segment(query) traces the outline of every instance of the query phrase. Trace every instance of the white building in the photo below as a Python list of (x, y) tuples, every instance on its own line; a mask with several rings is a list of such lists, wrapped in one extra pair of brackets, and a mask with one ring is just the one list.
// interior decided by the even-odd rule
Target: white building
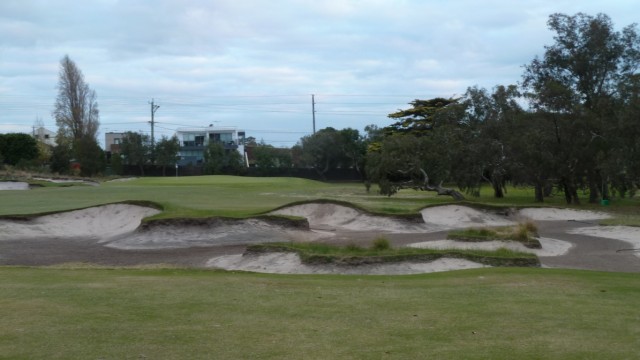
[(56, 145), (55, 136), (56, 138), (56, 133), (47, 129), (43, 127), (38, 127), (40, 128), (34, 128), (33, 133), (33, 137), (37, 140), (47, 145), (55, 147)]
[(201, 165), (204, 160), (204, 152), (209, 143), (216, 142), (221, 143), (224, 147), (225, 151), (237, 151), (242, 155), (246, 163), (246, 156), (244, 146), (245, 132), (231, 127), (214, 127), (210, 125), (209, 127), (187, 128), (177, 128), (176, 135), (179, 141), (180, 146), (178, 154), (180, 158), (178, 165), (182, 166), (189, 165)]

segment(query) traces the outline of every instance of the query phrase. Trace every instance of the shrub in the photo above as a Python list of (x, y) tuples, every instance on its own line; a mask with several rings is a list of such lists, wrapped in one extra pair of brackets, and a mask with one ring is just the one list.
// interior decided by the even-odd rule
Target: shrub
[(389, 240), (382, 236), (377, 238), (373, 241), (372, 248), (374, 250), (379, 250), (377, 251), (387, 250), (391, 248), (391, 246)]

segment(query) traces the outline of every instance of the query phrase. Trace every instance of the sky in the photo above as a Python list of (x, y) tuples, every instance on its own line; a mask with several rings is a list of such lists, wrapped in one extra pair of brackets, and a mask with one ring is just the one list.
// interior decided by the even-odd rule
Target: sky
[(489, 89), (497, 85), (519, 84), (525, 64), (544, 54), (544, 46), (553, 44), (553, 33), (546, 27), (549, 14), (607, 13), (618, 30), (640, 20), (636, 0), (529, 0), (525, 1), (469, 0), (122, 0), (0, 0), (0, 132), (31, 132), (37, 119), (54, 132), (57, 128), (51, 115), (56, 97), (61, 59), (67, 54), (82, 71), (86, 82), (96, 92), (100, 114), (99, 140), (103, 143), (105, 132), (139, 131), (150, 134), (151, 101), (160, 106), (155, 113), (155, 137), (170, 136), (180, 127), (237, 127), (256, 139), (278, 147), (289, 147), (313, 131), (312, 95), (315, 102), (315, 130), (327, 127), (363, 129), (367, 125), (387, 126), (393, 122), (386, 115), (406, 107), (414, 99), (461, 96), (472, 85)]

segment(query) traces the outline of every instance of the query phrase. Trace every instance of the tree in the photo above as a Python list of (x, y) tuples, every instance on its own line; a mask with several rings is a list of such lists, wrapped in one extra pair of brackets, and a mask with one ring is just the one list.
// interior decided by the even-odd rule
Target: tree
[(139, 167), (141, 176), (144, 176), (144, 165), (149, 161), (151, 145), (151, 141), (149, 136), (141, 133), (131, 132), (125, 132), (121, 141), (121, 154), (124, 158), (124, 163), (128, 165), (134, 165)]
[(2, 158), (3, 163), (14, 166), (21, 162), (35, 160), (39, 155), (37, 142), (31, 135), (22, 133), (10, 133), (6, 134), (0, 134), (0, 155)]
[(156, 163), (162, 167), (162, 175), (165, 176), (166, 166), (172, 166), (176, 165), (178, 152), (180, 147), (178, 138), (174, 134), (174, 136), (170, 138), (163, 136), (155, 145), (155, 149)]
[(524, 84), (535, 110), (548, 119), (557, 144), (554, 156), (561, 161), (556, 169), (559, 185), (563, 188), (567, 203), (579, 203), (577, 189), (586, 182), (590, 191), (590, 202), (597, 201), (602, 189), (606, 189), (605, 180), (609, 175), (603, 173), (617, 141), (615, 136), (605, 136), (615, 134), (617, 108), (623, 104), (621, 89), (635, 77), (640, 63), (640, 40), (635, 25), (627, 26), (620, 32), (615, 31), (609, 17), (601, 13), (595, 17), (580, 13), (573, 16), (554, 14), (550, 16), (547, 26), (556, 33), (554, 45), (546, 46), (543, 59), (536, 58), (525, 67)]
[(392, 113), (388, 117), (400, 120), (382, 130), (384, 136), (382, 141), (370, 143), (367, 148), (366, 169), (368, 186), (369, 182), (379, 183), (380, 193), (391, 196), (404, 187), (427, 191), (434, 191), (441, 195), (449, 195), (459, 200), (465, 197), (456, 190), (443, 187), (443, 183), (451, 181), (452, 168), (455, 163), (454, 156), (460, 147), (460, 108), (457, 100), (437, 98), (429, 100), (415, 100), (410, 103), (413, 108)]
[(338, 131), (331, 127), (316, 131), (316, 133), (302, 137), (300, 141), (302, 160), (303, 164), (314, 169), (324, 179), (326, 174), (329, 170), (337, 168), (344, 160), (344, 154), (341, 150), (341, 139)]
[(71, 59), (65, 54), (60, 63), (60, 68), (58, 86), (58, 92), (53, 113), (58, 129), (58, 136), (66, 139), (71, 142), (84, 137), (95, 138), (99, 127), (99, 112), (96, 97), (96, 93), (85, 83), (83, 73)]
[(347, 128), (340, 130), (330, 127), (320, 130), (313, 134), (302, 138), (297, 146), (292, 149), (292, 153), (296, 158), (299, 151), (301, 166), (313, 167), (319, 175), (324, 179), (327, 172), (333, 169), (341, 168), (348, 169), (354, 169), (360, 173), (363, 165), (366, 152), (366, 146), (363, 139), (358, 130)]
[(106, 161), (104, 152), (95, 140), (95, 139), (88, 137), (84, 137), (75, 141), (74, 145), (74, 149), (76, 149), (77, 156), (76, 160), (81, 164), (80, 171), (80, 175), (90, 177), (102, 173), (105, 167)]
[[(99, 113), (96, 94), (85, 82), (81, 71), (67, 54), (61, 59), (58, 84), (58, 92), (52, 113), (58, 127), (56, 161), (56, 168), (62, 171), (62, 163), (58, 161), (64, 158), (74, 159), (81, 162), (81, 167), (87, 168), (90, 173), (97, 169), (96, 165), (103, 161), (103, 155), (94, 148), (97, 143), (97, 133), (99, 126)], [(88, 153), (83, 150), (92, 149)], [(92, 159), (89, 154), (97, 157)], [(82, 164), (83, 160), (88, 164)]]
[(252, 147), (253, 157), (255, 160), (255, 165), (259, 174), (266, 176), (273, 175), (277, 173), (279, 169), (287, 169), (292, 167), (292, 158), (290, 149), (282, 148), (276, 148), (271, 145), (262, 143)]
[(221, 142), (210, 142), (207, 146), (204, 153), (204, 172), (207, 174), (231, 174), (238, 175), (245, 169), (243, 156), (237, 151), (232, 149), (230, 150), (226, 150)]

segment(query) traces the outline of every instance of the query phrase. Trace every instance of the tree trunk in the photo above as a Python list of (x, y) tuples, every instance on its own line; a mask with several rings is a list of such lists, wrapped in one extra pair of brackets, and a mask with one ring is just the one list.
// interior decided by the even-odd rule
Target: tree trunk
[(594, 204), (599, 203), (600, 199), (599, 181), (597, 180), (600, 178), (597, 173), (597, 171), (590, 171), (588, 180), (589, 184), (589, 203), (590, 203)]
[(540, 203), (544, 202), (544, 184), (540, 182), (536, 182), (535, 187), (535, 202), (540, 202)]
[(504, 198), (504, 196), (503, 187), (501, 183), (496, 182), (492, 182), (492, 184), (494, 191), (494, 197), (497, 198)]

